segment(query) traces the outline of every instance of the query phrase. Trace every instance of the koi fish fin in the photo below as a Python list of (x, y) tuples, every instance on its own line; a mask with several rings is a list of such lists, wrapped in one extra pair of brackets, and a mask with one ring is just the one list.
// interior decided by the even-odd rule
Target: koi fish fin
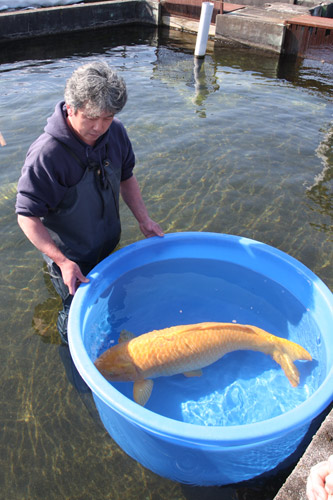
[(280, 365), (284, 372), (290, 383), (293, 387), (297, 387), (299, 383), (300, 377), (298, 369), (296, 367), (291, 359), (286, 353), (277, 352), (273, 354), (273, 359)]
[(187, 371), (189, 372), (184, 372), (184, 376), (189, 377), (198, 377), (202, 376), (202, 370), (200, 369), (196, 369), (198, 370)]
[(133, 396), (135, 401), (142, 406), (146, 404), (150, 397), (152, 391), (153, 385), (153, 380), (149, 379), (145, 380), (138, 380), (134, 382), (133, 392)]
[(299, 383), (300, 379), (299, 371), (298, 370), (293, 362), (293, 361), (298, 360), (306, 360), (311, 361), (312, 359), (310, 353), (301, 346), (293, 342), (289, 341), (285, 339), (281, 339), (281, 342), (277, 345), (272, 354), (273, 359), (282, 367), (286, 376), (293, 387), (297, 387)]
[(120, 334), (118, 341), (118, 343), (121, 343), (129, 341), (133, 339), (134, 338), (134, 334), (124, 329), (123, 329)]

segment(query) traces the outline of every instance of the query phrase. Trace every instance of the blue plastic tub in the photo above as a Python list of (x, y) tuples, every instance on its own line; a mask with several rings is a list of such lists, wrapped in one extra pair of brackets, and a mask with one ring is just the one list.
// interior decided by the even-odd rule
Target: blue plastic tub
[[(90, 284), (81, 285), (74, 298), (69, 317), (69, 344), (72, 357), (79, 372), (92, 391), (101, 420), (112, 438), (132, 457), (157, 474), (181, 482), (202, 485), (220, 485), (239, 482), (273, 469), (294, 452), (306, 433), (312, 420), (330, 404), (333, 392), (333, 296), (321, 280), (302, 264), (286, 254), (267, 245), (241, 237), (209, 233), (177, 233), (138, 242), (116, 252), (99, 264), (89, 275)], [(145, 408), (132, 401), (132, 383), (109, 383), (96, 369), (93, 362), (102, 351), (117, 342), (121, 329), (127, 329), (138, 335), (151, 330), (179, 324), (195, 323), (202, 321), (234, 322), (257, 325), (273, 334), (298, 342), (312, 354), (313, 362), (296, 362), (301, 375), (300, 387), (292, 388), (278, 365), (265, 354), (250, 352), (237, 352), (228, 354), (215, 364), (204, 369), (202, 378), (186, 379), (182, 375), (156, 379), (152, 396)]]

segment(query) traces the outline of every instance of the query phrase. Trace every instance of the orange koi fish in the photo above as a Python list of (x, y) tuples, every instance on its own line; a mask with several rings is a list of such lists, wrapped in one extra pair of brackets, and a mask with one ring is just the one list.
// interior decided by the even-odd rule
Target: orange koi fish
[(259, 351), (271, 356), (283, 369), (292, 386), (296, 387), (299, 383), (299, 373), (293, 362), (297, 360), (313, 360), (308, 351), (296, 343), (273, 335), (255, 326), (232, 323), (205, 322), (196, 324), (175, 326), (159, 330), (155, 330), (135, 337), (124, 330), (120, 336), (118, 344), (108, 349), (95, 361), (95, 365), (105, 378), (111, 381), (134, 381), (133, 393), (134, 399), (138, 404), (144, 406), (150, 397), (153, 386), (153, 379), (162, 376), (169, 376), (182, 373), (186, 376), (201, 376), (201, 369), (215, 362), (227, 353), (238, 350), (248, 350)]

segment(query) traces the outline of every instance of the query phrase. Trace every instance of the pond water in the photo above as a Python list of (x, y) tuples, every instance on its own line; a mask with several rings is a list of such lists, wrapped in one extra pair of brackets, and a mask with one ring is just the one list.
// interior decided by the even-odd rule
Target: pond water
[[(285, 60), (248, 50), (209, 45), (207, 54), (202, 64), (193, 60), (195, 37), (183, 33), (121, 27), (105, 31), (7, 45), (0, 52), (0, 92), (1, 108), (0, 129), (8, 145), (0, 147), (1, 315), (2, 328), (1, 367), (1, 420), (3, 432), (1, 455), (2, 489), (5, 499), (18, 500), (66, 499), (77, 500), (157, 499), (161, 500), (206, 499), (272, 499), (285, 478), (287, 471), (270, 479), (262, 478), (246, 484), (220, 488), (198, 488), (181, 485), (156, 476), (129, 458), (110, 438), (99, 422), (90, 394), (72, 367), (67, 348), (60, 345), (55, 325), (59, 302), (45, 273), (41, 258), (17, 226), (14, 211), (16, 183), (29, 145), (41, 132), (57, 101), (62, 99), (65, 81), (79, 64), (102, 57), (118, 69), (127, 82), (130, 99), (120, 116), (132, 140), (137, 159), (136, 171), (150, 215), (160, 222), (165, 232), (204, 231), (242, 235), (274, 246), (301, 260), (333, 290), (332, 254), (333, 176), (332, 66), (315, 60)], [(122, 247), (143, 237), (128, 209), (122, 204)]]

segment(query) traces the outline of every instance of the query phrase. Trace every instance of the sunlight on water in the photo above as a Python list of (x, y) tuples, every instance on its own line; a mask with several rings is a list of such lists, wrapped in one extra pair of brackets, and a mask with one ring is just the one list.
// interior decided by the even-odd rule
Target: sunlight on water
[[(200, 425), (224, 426), (231, 425), (244, 425), (262, 421), (272, 418), (291, 410), (306, 400), (313, 391), (306, 385), (297, 390), (287, 387), (283, 376), (278, 369), (265, 370), (260, 377), (248, 379), (247, 363), (238, 374), (238, 379), (222, 391), (216, 391), (196, 401), (187, 401), (182, 404), (182, 414), (185, 422)], [(250, 357), (249, 362), (254, 361)]]

